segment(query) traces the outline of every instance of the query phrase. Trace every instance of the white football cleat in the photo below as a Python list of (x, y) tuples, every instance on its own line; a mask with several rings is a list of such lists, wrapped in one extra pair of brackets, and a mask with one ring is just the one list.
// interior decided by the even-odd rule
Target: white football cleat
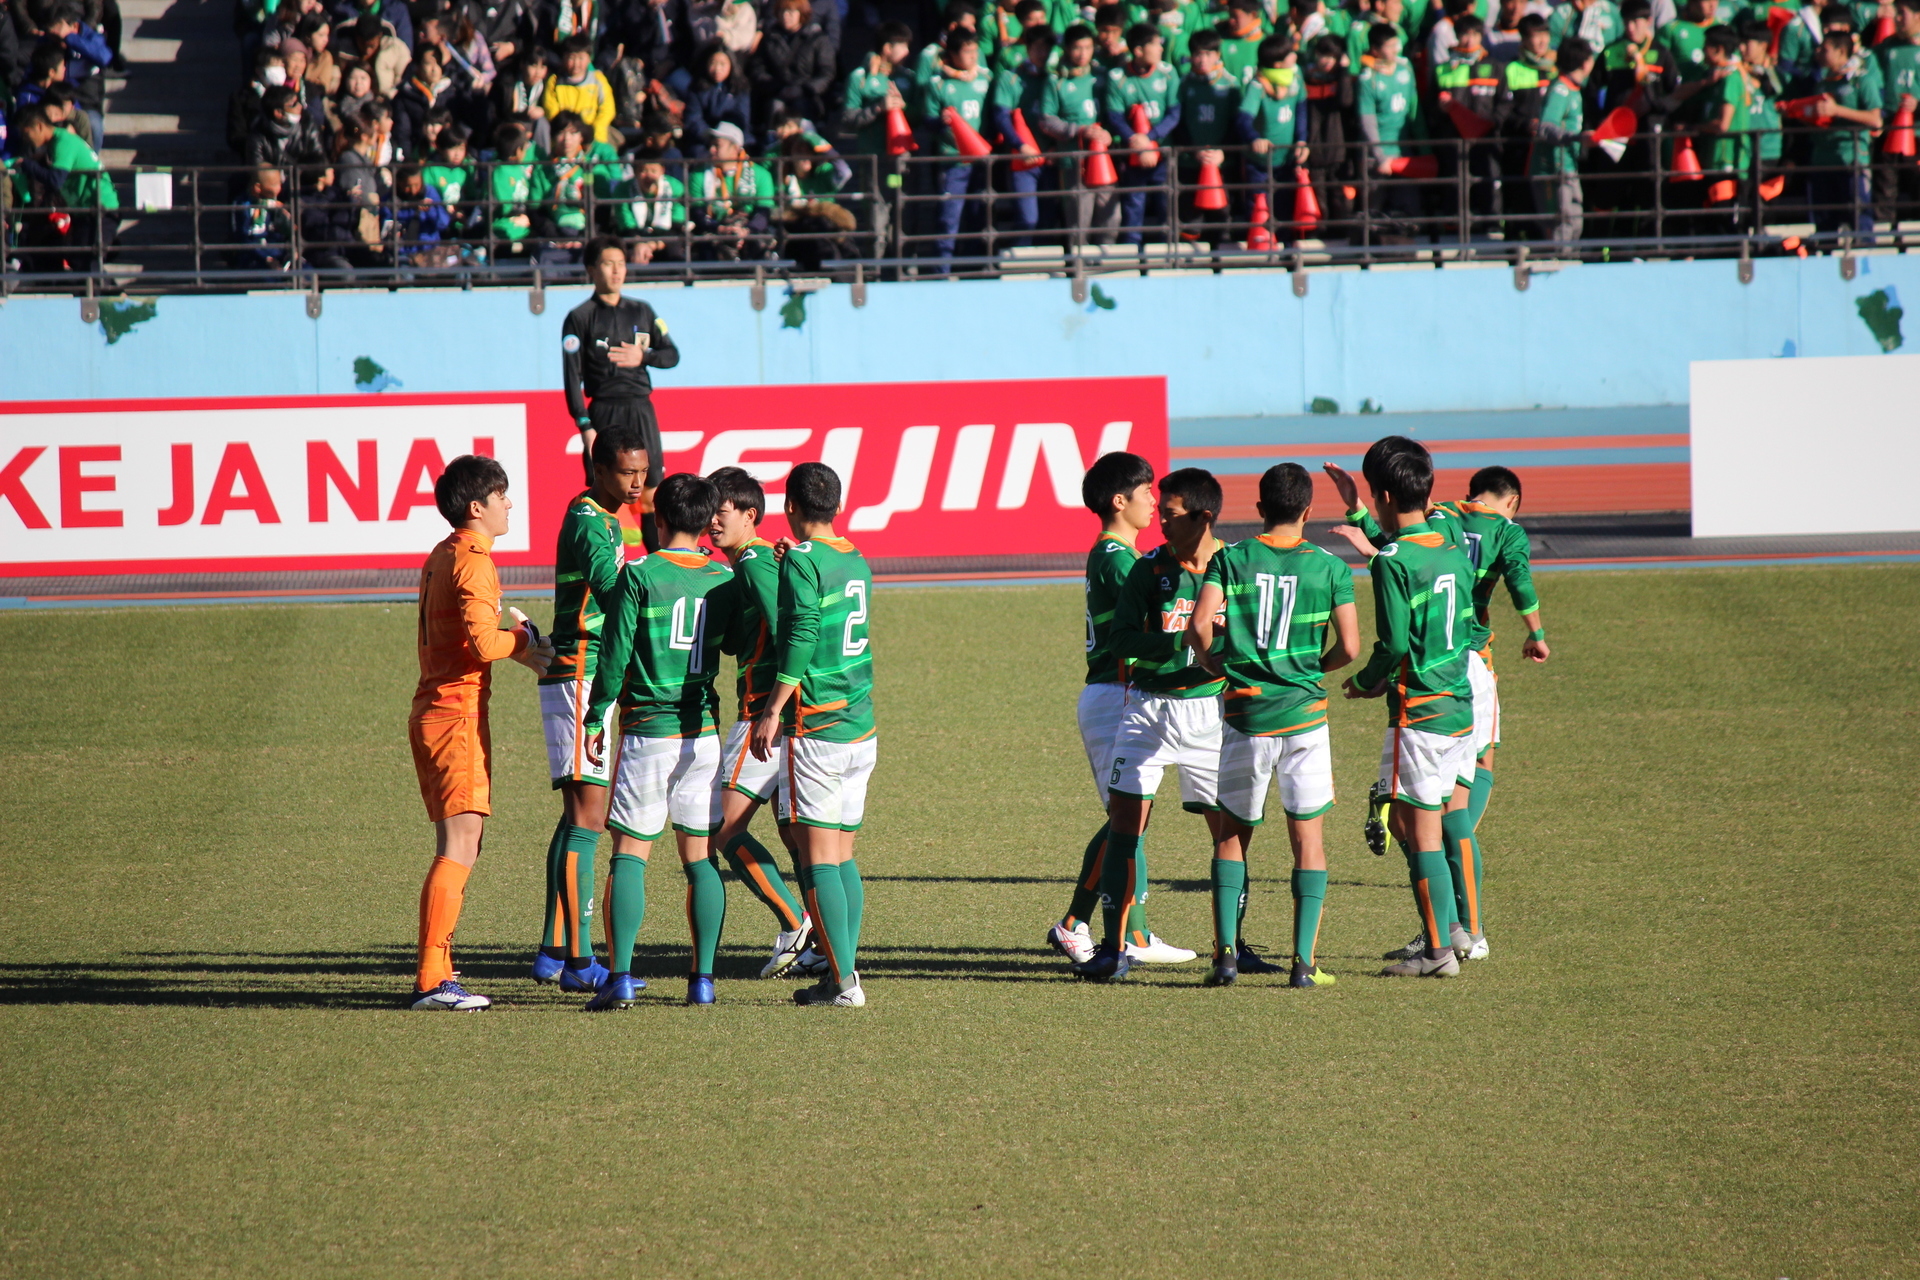
[(1468, 960), (1479, 960), (1487, 958), (1490, 954), (1490, 949), (1486, 936), (1482, 934), (1469, 934), (1470, 947), (1464, 954), (1464, 958)]
[(778, 978), (797, 963), (813, 937), (810, 916), (803, 915), (802, 921), (796, 930), (777, 933), (770, 960), (759, 973), (761, 979)]
[(469, 992), (456, 981), (448, 979), (431, 991), (417, 993), (409, 1008), (416, 1011), (450, 1011), (463, 1012), (485, 1010), (492, 1002), (486, 997)]
[(789, 973), (812, 977), (817, 977), (830, 973), (831, 965), (828, 956), (809, 945), (796, 959)]
[(1128, 943), (1124, 945), (1124, 951), (1132, 962), (1151, 964), (1176, 964), (1188, 962), (1197, 958), (1197, 952), (1168, 944), (1150, 932), (1148, 941), (1145, 946)]
[(1055, 949), (1063, 953), (1075, 964), (1084, 964), (1093, 957), (1095, 946), (1090, 937), (1089, 928), (1085, 922), (1078, 922), (1072, 930), (1067, 930), (1057, 922), (1049, 928), (1046, 941)]
[(867, 1004), (858, 972), (848, 974), (840, 984), (838, 994), (830, 1003), (835, 1007), (863, 1007)]

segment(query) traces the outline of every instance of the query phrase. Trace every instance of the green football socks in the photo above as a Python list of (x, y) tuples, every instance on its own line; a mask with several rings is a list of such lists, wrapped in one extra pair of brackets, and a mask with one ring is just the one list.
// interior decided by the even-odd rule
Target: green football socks
[(1479, 883), (1479, 853), (1470, 810), (1462, 809), (1444, 814), (1443, 819), (1443, 838), (1445, 855), (1451, 880), (1455, 918), (1474, 934), (1481, 933), (1478, 905)]
[(546, 894), (545, 915), (541, 951), (553, 959), (564, 959), (566, 955), (560, 896), (560, 870), (563, 863), (566, 837), (569, 826), (564, 816), (557, 823), (550, 839), (546, 865)]
[[(560, 912), (567, 956), (570, 961), (584, 961), (592, 958), (591, 922), (595, 881), (595, 863), (600, 834), (584, 827), (566, 825), (561, 864), (555, 877), (561, 900)], [(571, 967), (585, 967), (583, 962)]]
[(692, 973), (711, 976), (716, 952), (724, 924), (726, 907), (724, 882), (720, 874), (718, 857), (710, 854), (707, 858), (682, 864), (688, 882), (686, 910), (693, 946)]
[(1143, 835), (1128, 835), (1115, 831), (1109, 833), (1100, 882), (1103, 931), (1102, 943), (1117, 949), (1121, 944), (1123, 923), (1129, 914), (1128, 905), (1132, 892), (1132, 871), (1142, 852)]
[(645, 911), (645, 879), (648, 860), (631, 854), (615, 853), (612, 857), (605, 910), (608, 917), (609, 954), (607, 964), (611, 973), (631, 973), (633, 954)]
[(772, 855), (750, 832), (742, 831), (720, 851), (736, 875), (775, 916), (782, 931), (791, 932), (799, 927), (803, 909), (787, 888), (779, 868)]
[(1328, 877), (1327, 870), (1297, 870), (1291, 874), (1291, 887), (1295, 905), (1294, 924), (1294, 956), (1309, 965), (1313, 964)]
[(1088, 843), (1083, 854), (1081, 869), (1072, 894), (1068, 912), (1060, 923), (1069, 930), (1082, 921), (1089, 921), (1100, 897), (1100, 883), (1104, 866), (1103, 856), (1108, 844), (1110, 824), (1103, 824)]
[(1247, 876), (1245, 862), (1215, 858), (1211, 863), (1212, 902), (1216, 937), (1215, 958), (1236, 954), (1239, 921), (1245, 907)]
[(1149, 890), (1147, 861), (1144, 849), (1144, 834), (1138, 838), (1135, 854), (1126, 862), (1131, 891), (1124, 927), (1125, 939), (1139, 946), (1147, 945), (1151, 937), (1145, 905)]
[(824, 946), (836, 984), (843, 980), (846, 974), (854, 971), (855, 957), (849, 946), (848, 904), (838, 864), (811, 865), (805, 872), (807, 879), (804, 887), (817, 934)]
[(1466, 812), (1470, 815), (1473, 828), (1477, 830), (1489, 801), (1494, 785), (1495, 776), (1493, 769), (1477, 766), (1469, 794), (1469, 801)]
[[(850, 956), (857, 956), (863, 919), (864, 903), (864, 886), (856, 862), (850, 857), (838, 866), (842, 889), (847, 903), (848, 934), (848, 952)], [(849, 962), (849, 970), (857, 970), (857, 964)]]
[(1444, 849), (1422, 850), (1413, 855), (1410, 865), (1414, 868), (1412, 886), (1416, 907), (1426, 932), (1429, 948), (1443, 948), (1449, 945), (1453, 913), (1450, 877)]

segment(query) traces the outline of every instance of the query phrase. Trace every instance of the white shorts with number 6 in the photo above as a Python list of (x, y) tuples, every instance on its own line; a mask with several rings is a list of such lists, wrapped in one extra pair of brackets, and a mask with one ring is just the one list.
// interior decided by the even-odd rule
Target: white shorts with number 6
[(1120, 721), (1127, 702), (1127, 688), (1116, 682), (1085, 685), (1077, 704), (1077, 719), (1099, 803), (1104, 808), (1106, 804), (1113, 752)]
[(1220, 809), (1243, 825), (1254, 826), (1263, 822), (1265, 801), (1270, 779), (1278, 785), (1281, 807), (1288, 817), (1303, 820), (1319, 816), (1333, 805), (1334, 793), (1329, 730), (1326, 725), (1291, 736), (1256, 736), (1244, 734), (1230, 725), (1223, 725), (1218, 788)]
[(628, 735), (622, 739), (608, 822), (613, 828), (637, 839), (648, 841), (661, 837), (670, 821), (675, 830), (691, 835), (708, 835), (718, 828), (721, 818), (718, 779), (721, 746), (717, 736), (710, 734), (694, 738), (650, 738)]
[(620, 735), (617, 727), (618, 705), (610, 706), (598, 728), (602, 734), (602, 760), (596, 765), (586, 754), (586, 741), (592, 730), (583, 731), (591, 682), (570, 679), (560, 683), (538, 686), (538, 695), (549, 764), (550, 777), (556, 785), (568, 781), (582, 781), (607, 785), (611, 779)]
[(871, 737), (856, 743), (825, 742), (814, 738), (788, 739), (786, 751), (786, 769), (779, 791), (778, 816), (780, 823), (796, 822), (815, 827), (854, 831), (862, 825), (868, 784), (877, 760), (877, 738)]
[(739, 792), (763, 803), (772, 798), (784, 768), (786, 742), (784, 738), (777, 740), (767, 760), (755, 759), (749, 747), (750, 722), (738, 719), (729, 731), (721, 755), (720, 787)]
[[(1476, 761), (1487, 749), (1498, 746), (1500, 741), (1499, 704), (1496, 678), (1478, 651), (1470, 651), (1467, 658), (1469, 682), (1472, 692), (1474, 723), (1472, 756)], [(1465, 781), (1471, 782), (1470, 775)]]
[(1168, 766), (1178, 767), (1179, 791), (1184, 809), (1200, 813), (1217, 807), (1216, 796), (1222, 732), (1220, 697), (1181, 698), (1131, 692), (1114, 744), (1107, 785), (1112, 793), (1148, 799), (1153, 798)]
[(1455, 737), (1412, 729), (1389, 728), (1386, 732), (1382, 756), (1380, 779), (1391, 786), (1393, 798), (1427, 810), (1441, 809), (1459, 781), (1473, 777), (1472, 736)]

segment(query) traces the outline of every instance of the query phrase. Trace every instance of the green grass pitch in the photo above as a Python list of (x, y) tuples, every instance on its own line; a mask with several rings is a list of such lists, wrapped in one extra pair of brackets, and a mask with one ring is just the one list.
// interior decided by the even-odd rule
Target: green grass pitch
[[(1322, 960), (1341, 984), (1298, 993), (1265, 978), (1204, 990), (1198, 962), (1106, 988), (1075, 985), (1039, 943), (1097, 817), (1073, 721), (1082, 620), (1075, 588), (882, 591), (873, 604), (882, 753), (859, 857), (869, 882), (864, 1012), (795, 1009), (789, 982), (752, 982), (773, 928), (767, 913), (734, 884), (717, 1008), (683, 1009), (683, 878), (657, 851), (644, 942), (648, 1000), (597, 1020), (523, 974), (540, 923), (543, 849), (555, 817), (528, 673), (503, 663), (495, 695), (496, 811), (456, 945), (456, 964), (496, 1008), (465, 1019), (405, 1014), (417, 894), (431, 847), (404, 741), (415, 626), (411, 607), (346, 606), (0, 615), (6, 696), (0, 699), (0, 1276), (1085, 1276), (1852, 1277), (1920, 1274), (1920, 1002), (1915, 779), (1920, 776), (1920, 569), (1823, 568), (1549, 576), (1543, 581), (1554, 661), (1522, 670), (1510, 613), (1498, 641), (1508, 737), (1484, 834), (1490, 958), (1451, 983), (1370, 977), (1415, 927), (1400, 860), (1367, 855), (1358, 832), (1384, 713), (1380, 704), (1333, 704), (1338, 782)], [(1210, 937), (1202, 824), (1166, 804), (1150, 834), (1156, 930), (1199, 949)], [(1255, 840), (1249, 937), (1280, 950), (1290, 928), (1283, 832)]]

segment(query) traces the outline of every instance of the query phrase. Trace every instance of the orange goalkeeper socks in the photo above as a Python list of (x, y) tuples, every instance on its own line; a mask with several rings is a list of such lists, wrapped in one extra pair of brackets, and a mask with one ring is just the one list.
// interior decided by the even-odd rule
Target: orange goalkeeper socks
[(458, 921), (471, 868), (443, 856), (435, 856), (421, 891), (416, 990), (429, 992), (453, 976), (451, 953), (452, 937)]

